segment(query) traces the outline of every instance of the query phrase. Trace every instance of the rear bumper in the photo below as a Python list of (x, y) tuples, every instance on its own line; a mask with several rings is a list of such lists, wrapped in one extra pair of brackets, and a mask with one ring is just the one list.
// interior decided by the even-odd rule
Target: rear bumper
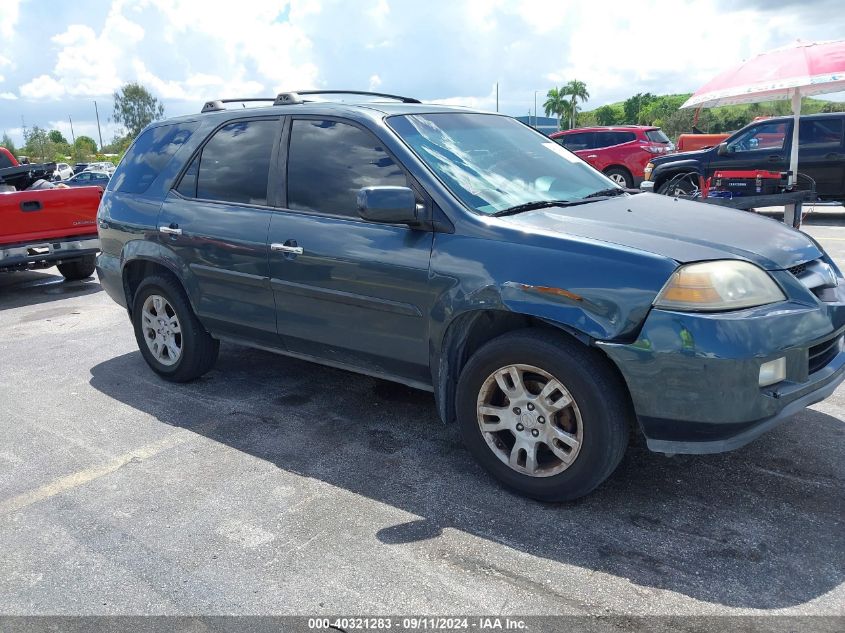
[(101, 286), (106, 292), (110, 298), (123, 307), (127, 307), (126, 297), (123, 285), (123, 279), (120, 258), (101, 252), (96, 261), (96, 270)]
[[(619, 368), (629, 388), (637, 417), (650, 449), (658, 452), (699, 454), (729, 451), (744, 445), (806, 407), (827, 397), (845, 380), (845, 289), (840, 285), (838, 302), (813, 305), (789, 302), (726, 314), (692, 314), (653, 309), (647, 318), (637, 340), (631, 344), (597, 343)], [(760, 387), (759, 382), (760, 364), (785, 357), (786, 379), (774, 385)], [(818, 349), (829, 349), (820, 362), (816, 354)]]
[(99, 239), (95, 237), (82, 236), (72, 238), (4, 246), (0, 245), (0, 270), (7, 269), (20, 269), (41, 264), (52, 265), (76, 259), (83, 256), (96, 254), (100, 247)]

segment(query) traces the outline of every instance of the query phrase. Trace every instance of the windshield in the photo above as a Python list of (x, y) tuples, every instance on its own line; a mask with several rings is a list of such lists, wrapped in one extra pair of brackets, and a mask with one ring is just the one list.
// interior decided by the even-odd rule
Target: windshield
[(436, 174), (465, 205), (481, 213), (492, 214), (528, 203), (543, 201), (574, 201), (613, 187), (614, 183), (552, 140), (509, 117), (472, 113), (436, 113), (420, 115), (402, 115), (389, 118), (388, 124)]

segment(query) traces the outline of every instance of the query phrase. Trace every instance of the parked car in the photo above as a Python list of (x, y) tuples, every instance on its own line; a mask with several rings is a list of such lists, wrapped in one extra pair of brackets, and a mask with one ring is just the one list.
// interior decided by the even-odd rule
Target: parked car
[(73, 170), (68, 163), (57, 163), (56, 168), (53, 173), (53, 180), (58, 181), (62, 181), (71, 178), (74, 174)]
[[(99, 243), (95, 222), (97, 210), (103, 191), (97, 188), (73, 189), (57, 188), (43, 180), (25, 182), (29, 190), (0, 192), (0, 272), (56, 267), (67, 280), (83, 279), (93, 274)], [(0, 177), (7, 171), (0, 168)]]
[(596, 127), (578, 128), (554, 133), (550, 137), (605, 174), (618, 185), (629, 188), (638, 186), (644, 177), (644, 169), (649, 160), (655, 156), (673, 151), (675, 147), (660, 128), (649, 126), (635, 126)]
[[(693, 194), (697, 188), (698, 177), (709, 178), (717, 171), (765, 170), (775, 172), (786, 172), (789, 166), (793, 121), (793, 117), (776, 117), (753, 122), (735, 133), (717, 146), (704, 150), (654, 157), (646, 168), (646, 179), (654, 182), (655, 192), (667, 194)], [(812, 179), (819, 197), (823, 199), (845, 200), (845, 113), (828, 113), (801, 116), (799, 131), (798, 171)], [(695, 177), (675, 179), (675, 175), (690, 173)]]
[(20, 161), (4, 147), (0, 147), (0, 187), (12, 190), (22, 190), (32, 185), (38, 179), (50, 179), (56, 167), (56, 163), (31, 164), (26, 156), (22, 156)]
[(74, 174), (77, 174), (85, 170), (89, 165), (89, 163), (81, 162), (79, 162), (74, 164), (73, 168)]
[(107, 172), (93, 171), (86, 170), (75, 175), (63, 183), (71, 187), (86, 186), (97, 186), (105, 188), (111, 177)]
[(713, 453), (742, 446), (808, 405), (829, 396), (845, 377), (845, 283), (835, 264), (813, 239), (774, 220), (654, 194), (631, 195), (552, 140), (507, 116), (421, 103), (409, 98), (362, 104), (306, 101), (311, 93), (282, 93), (270, 107), (226, 109), (222, 102), (207, 103), (202, 113), (150, 124), (134, 141), (107, 187), (97, 216), (102, 250), (96, 266), (103, 289), (128, 312), (143, 359), (163, 379), (179, 382), (195, 379), (214, 367), (220, 341), (230, 341), (346, 369), (432, 391), (441, 419), (456, 423), (471, 454), (505, 485), (540, 500), (565, 500), (588, 494), (614, 471), (628, 444), (629, 428), (638, 426), (651, 450), (667, 453)]
[(109, 174), (113, 173), (115, 169), (115, 165), (110, 162), (97, 162), (95, 163), (90, 163), (85, 167), (84, 171), (91, 171), (104, 172)]

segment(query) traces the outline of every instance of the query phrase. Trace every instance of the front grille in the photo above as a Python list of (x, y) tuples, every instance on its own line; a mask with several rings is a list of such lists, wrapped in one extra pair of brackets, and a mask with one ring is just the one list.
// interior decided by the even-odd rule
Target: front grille
[(811, 374), (821, 369), (829, 363), (839, 352), (843, 335), (841, 334), (833, 338), (818, 344), (809, 349), (808, 368), (808, 373)]
[(791, 267), (787, 269), (790, 273), (797, 277), (804, 273), (807, 267), (807, 263), (804, 263)]

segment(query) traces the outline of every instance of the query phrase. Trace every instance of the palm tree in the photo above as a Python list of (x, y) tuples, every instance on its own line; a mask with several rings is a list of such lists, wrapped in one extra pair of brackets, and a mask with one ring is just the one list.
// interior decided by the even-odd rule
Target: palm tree
[(559, 129), (564, 129), (563, 125), (564, 117), (569, 113), (569, 103), (566, 98), (566, 94), (563, 89), (553, 88), (548, 91), (546, 100), (543, 105), (546, 116), (556, 115), (558, 118)]
[(578, 109), (578, 100), (584, 102), (589, 99), (589, 94), (585, 83), (574, 78), (566, 84), (560, 91), (560, 95), (564, 97), (570, 96), (569, 104), (570, 128), (574, 128)]

